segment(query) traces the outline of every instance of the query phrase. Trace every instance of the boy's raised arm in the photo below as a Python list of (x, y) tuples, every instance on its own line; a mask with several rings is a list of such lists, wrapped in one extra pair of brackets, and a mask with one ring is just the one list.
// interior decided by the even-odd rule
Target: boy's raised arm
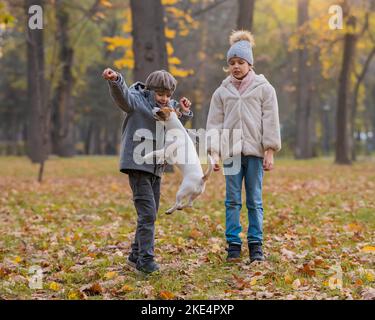
[(128, 113), (132, 112), (136, 106), (136, 99), (129, 90), (123, 77), (120, 73), (114, 71), (108, 68), (108, 69), (104, 70), (103, 74), (103, 78), (107, 80), (108, 82), (110, 93), (114, 101), (119, 108)]

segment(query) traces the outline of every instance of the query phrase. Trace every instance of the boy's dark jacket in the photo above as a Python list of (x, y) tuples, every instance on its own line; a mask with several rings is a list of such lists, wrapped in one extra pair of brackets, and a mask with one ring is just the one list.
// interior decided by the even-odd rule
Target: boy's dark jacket
[[(156, 132), (156, 122), (153, 116), (152, 109), (157, 107), (154, 91), (146, 90), (143, 83), (137, 82), (128, 88), (125, 82), (124, 77), (119, 74), (118, 81), (108, 81), (110, 93), (117, 106), (126, 113), (122, 126), (121, 148), (120, 151), (120, 171), (126, 173), (130, 170), (139, 170), (148, 172), (160, 177), (164, 170), (164, 165), (156, 164), (138, 164), (134, 161), (134, 157), (138, 159), (145, 154), (134, 154), (136, 147), (146, 139), (152, 140), (153, 148), (155, 150), (163, 147), (158, 144), (165, 139), (160, 135), (164, 135), (164, 131)], [(190, 114), (182, 114), (181, 120), (183, 123), (193, 117), (193, 114), (190, 110)], [(135, 134), (140, 129), (145, 129), (152, 133), (152, 137), (142, 134)], [(170, 106), (176, 108), (178, 104), (176, 100), (171, 100)]]

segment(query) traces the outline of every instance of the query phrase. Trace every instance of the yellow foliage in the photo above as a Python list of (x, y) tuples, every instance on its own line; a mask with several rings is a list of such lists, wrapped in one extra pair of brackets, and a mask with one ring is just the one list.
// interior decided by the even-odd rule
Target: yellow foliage
[(126, 21), (123, 25), (122, 28), (123, 32), (127, 33), (131, 33), (132, 29), (132, 16), (130, 8), (127, 8), (124, 15)]
[(172, 65), (179, 65), (181, 64), (181, 60), (179, 58), (175, 57), (169, 57), (168, 60), (169, 64)]
[(167, 6), (173, 5), (177, 4), (180, 0), (162, 0), (162, 5)]
[(170, 65), (170, 70), (171, 74), (175, 76), (176, 77), (184, 78), (194, 74), (194, 71), (192, 70), (187, 70), (178, 68), (172, 65), (171, 67)]
[(168, 28), (166, 26), (165, 31), (165, 35), (167, 39), (174, 39), (176, 35), (176, 31)]
[(113, 51), (117, 48), (122, 47), (129, 48), (133, 47), (132, 46), (133, 41), (132, 38), (124, 38), (116, 36), (117, 37), (104, 37), (103, 40), (108, 43), (108, 47), (107, 45), (108, 50)]
[(174, 49), (171, 43), (169, 42), (166, 43), (167, 51), (168, 56), (172, 56), (174, 53)]
[(107, 8), (112, 8), (113, 6), (111, 2), (107, 0), (100, 0), (100, 5), (101, 5)]

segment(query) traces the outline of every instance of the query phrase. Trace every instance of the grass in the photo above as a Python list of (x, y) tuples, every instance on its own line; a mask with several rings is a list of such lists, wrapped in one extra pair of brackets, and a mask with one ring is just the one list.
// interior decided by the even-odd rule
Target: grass
[[(264, 226), (266, 262), (260, 265), (248, 264), (248, 251), (244, 246), (242, 262), (225, 263), (225, 212), (224, 208), (225, 182), (222, 174), (215, 174), (209, 181), (205, 192), (195, 203), (193, 209), (167, 216), (163, 213), (172, 203), (181, 178), (179, 172), (163, 176), (161, 206), (156, 226), (155, 253), (163, 271), (145, 278), (136, 274), (125, 264), (136, 225), (136, 216), (126, 175), (119, 173), (117, 157), (78, 157), (70, 159), (51, 158), (46, 165), (44, 183), (35, 182), (39, 166), (31, 164), (26, 158), (2, 157), (0, 163), (0, 298), (7, 299), (350, 299), (361, 299), (374, 290), (375, 200), (375, 162), (370, 158), (360, 160), (352, 166), (336, 166), (331, 158), (296, 161), (289, 159), (277, 159), (275, 171), (265, 174), (264, 187)], [(29, 282), (33, 275), (29, 271), (33, 265), (43, 270), (43, 289), (30, 289)], [(247, 230), (247, 216), (244, 204), (241, 219), (243, 230)], [(245, 245), (246, 234), (240, 233)]]

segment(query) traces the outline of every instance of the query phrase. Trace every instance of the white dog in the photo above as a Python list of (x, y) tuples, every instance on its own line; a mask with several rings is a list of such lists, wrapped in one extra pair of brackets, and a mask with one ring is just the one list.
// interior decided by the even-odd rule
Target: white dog
[(193, 142), (186, 130), (178, 118), (175, 110), (168, 108), (155, 108), (154, 113), (156, 121), (163, 121), (166, 129), (166, 141), (171, 135), (176, 139), (162, 149), (150, 153), (144, 156), (145, 161), (156, 157), (157, 161), (162, 163), (165, 161), (175, 164), (183, 174), (183, 180), (176, 195), (176, 202), (173, 207), (166, 211), (166, 214), (171, 214), (177, 210), (181, 210), (188, 207), (192, 207), (192, 203), (198, 196), (204, 192), (206, 182), (213, 170), (213, 159), (208, 154), (208, 167), (207, 172), (203, 173), (199, 158)]

